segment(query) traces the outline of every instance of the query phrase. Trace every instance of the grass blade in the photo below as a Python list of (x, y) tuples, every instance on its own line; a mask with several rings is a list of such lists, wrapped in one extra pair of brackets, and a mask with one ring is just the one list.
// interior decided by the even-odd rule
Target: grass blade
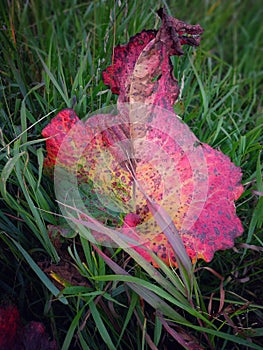
[(95, 303), (92, 301), (89, 305), (91, 313), (95, 322), (99, 332), (102, 338), (107, 346), (110, 350), (116, 350), (116, 348), (113, 343), (110, 336), (97, 308)]
[(68, 303), (67, 299), (62, 295), (61, 296), (60, 290), (56, 287), (54, 285), (49, 279), (46, 275), (39, 267), (34, 261), (31, 257), (20, 244), (10, 237), (8, 237), (13, 243), (17, 248), (23, 256), (29, 265), (36, 274), (38, 277), (46, 287), (52, 294), (54, 296), (60, 301), (64, 304), (67, 305)]

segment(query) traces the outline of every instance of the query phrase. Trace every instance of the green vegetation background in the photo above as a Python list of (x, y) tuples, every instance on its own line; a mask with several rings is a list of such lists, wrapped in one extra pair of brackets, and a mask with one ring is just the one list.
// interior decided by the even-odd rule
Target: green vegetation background
[[(181, 348), (191, 349), (191, 343), (202, 344), (204, 349), (262, 349), (263, 323), (262, 305), (263, 285), (262, 251), (263, 231), (262, 137), (263, 115), (262, 111), (263, 69), (262, 50), (263, 46), (262, 5), (260, 1), (101, 1), (2, 1), (0, 8), (0, 78), (0, 174), (0, 298), (16, 303), (25, 321), (33, 319), (43, 321), (51, 336), (55, 337), (61, 349), (166, 349), (180, 343)], [(237, 240), (235, 249), (217, 253), (211, 263), (197, 262), (196, 271), (173, 271), (163, 266), (159, 272), (146, 265), (130, 260), (125, 252), (117, 250), (109, 260), (94, 250), (84, 238), (63, 241), (63, 250), (55, 248), (49, 239), (47, 225), (57, 223), (57, 216), (50, 214), (58, 212), (51, 180), (42, 173), (45, 147), (41, 132), (58, 110), (74, 105), (79, 117), (115, 102), (116, 98), (103, 84), (100, 72), (110, 64), (113, 47), (117, 44), (126, 42), (133, 35), (145, 28), (157, 28), (159, 24), (156, 9), (166, 6), (170, 14), (191, 24), (200, 23), (205, 30), (200, 47), (196, 50), (185, 48), (185, 57), (174, 58), (175, 74), (182, 88), (181, 99), (175, 107), (176, 111), (191, 128), (198, 138), (228, 155), (234, 163), (242, 168), (244, 193), (237, 203), (237, 212), (244, 226), (244, 235)], [(63, 281), (60, 276), (66, 276), (71, 280)], [(129, 273), (128, 277), (123, 275), (125, 268)]]

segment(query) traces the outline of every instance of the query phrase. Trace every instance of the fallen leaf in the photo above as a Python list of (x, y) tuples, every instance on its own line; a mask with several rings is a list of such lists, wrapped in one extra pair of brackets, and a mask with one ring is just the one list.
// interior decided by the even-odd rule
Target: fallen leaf
[(17, 333), (20, 326), (21, 326), (21, 322), (19, 313), (17, 308), (13, 305), (8, 305), (4, 306), (0, 306), (0, 349), (4, 350), (8, 350), (13, 349), (14, 345), (15, 347)]
[(39, 322), (32, 321), (28, 323), (24, 326), (21, 321), (21, 318), (18, 310), (15, 305), (9, 305), (0, 307), (0, 350), (30, 350), (34, 349), (43, 350), (57, 350), (58, 348), (55, 340), (50, 340), (48, 335), (43, 324)]
[[(107, 216), (115, 219), (116, 228), (124, 234), (136, 239), (138, 243), (136, 250), (149, 261), (156, 265), (151, 256), (140, 246), (144, 245), (156, 254), (168, 265), (177, 265), (174, 252), (165, 234), (165, 230), (161, 231), (148, 205), (149, 200), (156, 204), (170, 216), (184, 244), (187, 253), (193, 262), (200, 258), (210, 262), (216, 250), (233, 247), (235, 238), (241, 235), (243, 231), (240, 221), (236, 215), (234, 202), (244, 192), (241, 183), (241, 171), (222, 153), (199, 141), (190, 130), (172, 110), (179, 93), (178, 83), (174, 76), (170, 56), (183, 54), (182, 45), (186, 44), (194, 46), (198, 46), (203, 29), (198, 25), (190, 25), (169, 16), (161, 9), (158, 13), (162, 21), (159, 31), (143, 31), (132, 38), (128, 44), (114, 48), (113, 64), (104, 71), (103, 78), (106, 85), (110, 86), (113, 93), (119, 94), (117, 112), (109, 114), (96, 114), (85, 121), (79, 121), (74, 112), (68, 109), (60, 112), (43, 131), (43, 136), (48, 138), (46, 167), (56, 164), (58, 180), (56, 184), (60, 202), (66, 201), (70, 205), (92, 214), (91, 208), (95, 207), (104, 215), (96, 217), (107, 225)], [(94, 201), (83, 195), (75, 197), (68, 202), (68, 197), (72, 196), (74, 186), (81, 188), (77, 192), (94, 193), (98, 199)], [(73, 173), (72, 179), (63, 189), (63, 171)]]

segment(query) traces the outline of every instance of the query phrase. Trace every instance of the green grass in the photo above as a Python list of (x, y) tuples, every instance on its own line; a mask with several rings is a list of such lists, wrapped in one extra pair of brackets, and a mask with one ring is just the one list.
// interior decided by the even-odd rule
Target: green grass
[[(1, 24), (0, 89), (0, 174), (0, 292), (1, 300), (8, 299), (17, 303), (25, 321), (40, 320), (47, 326), (49, 333), (55, 337), (61, 349), (134, 349), (191, 348), (187, 339), (202, 345), (204, 349), (262, 349), (263, 315), (262, 305), (263, 281), (262, 254), (263, 249), (262, 144), (263, 115), (262, 110), (263, 76), (262, 49), (263, 45), (262, 8), (260, 1), (178, 1), (99, 1), (90, 2), (66, 1), (32, 1), (4, 1), (0, 11)], [(227, 154), (235, 164), (241, 167), (245, 191), (236, 204), (238, 213), (244, 228), (244, 234), (236, 240), (236, 249), (217, 252), (211, 264), (199, 260), (194, 271), (183, 265), (176, 271), (162, 265), (159, 271), (140, 259), (136, 252), (130, 250), (131, 260), (125, 251), (118, 249), (105, 251), (91, 245), (85, 238), (89, 233), (84, 221), (79, 223), (81, 235), (54, 246), (48, 237), (48, 224), (58, 224), (59, 209), (55, 199), (52, 180), (42, 172), (45, 147), (41, 132), (58, 110), (72, 105), (80, 118), (95, 110), (115, 103), (116, 99), (102, 82), (101, 71), (110, 64), (113, 45), (126, 42), (133, 35), (145, 28), (157, 28), (159, 23), (154, 11), (165, 5), (171, 14), (190, 23), (200, 23), (205, 30), (200, 47), (196, 50), (185, 48), (185, 57), (173, 58), (175, 68), (174, 72), (182, 88), (180, 100), (175, 108), (199, 139)]]

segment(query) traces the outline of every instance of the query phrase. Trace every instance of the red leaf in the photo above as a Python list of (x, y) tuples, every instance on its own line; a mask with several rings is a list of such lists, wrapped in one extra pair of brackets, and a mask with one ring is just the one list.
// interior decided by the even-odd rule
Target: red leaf
[(4, 350), (8, 350), (13, 349), (14, 346), (16, 342), (17, 337), (16, 339), (17, 332), (20, 326), (20, 316), (18, 310), (15, 306), (11, 305), (7, 305), (9, 306), (4, 306), (0, 307), (0, 349)]
[(55, 340), (50, 341), (47, 333), (46, 333), (44, 325), (42, 323), (33, 321), (22, 327), (22, 325), (19, 312), (16, 306), (12, 305), (9, 305), (5, 307), (0, 307), (0, 350), (30, 350), (34, 349), (43, 350), (58, 350)]
[[(154, 202), (170, 216), (184, 244), (189, 257), (194, 261), (200, 257), (209, 262), (213, 257), (215, 251), (232, 247), (235, 238), (241, 235), (243, 230), (240, 222), (235, 213), (234, 200), (238, 199), (242, 192), (240, 169), (233, 164), (227, 156), (205, 144), (201, 143), (189, 129), (173, 112), (173, 105), (177, 98), (179, 90), (177, 81), (174, 77), (170, 56), (183, 54), (182, 44), (198, 46), (203, 29), (198, 25), (192, 26), (169, 16), (161, 9), (158, 13), (162, 20), (161, 28), (157, 31), (144, 31), (132, 38), (128, 44), (115, 48), (112, 65), (103, 72), (104, 83), (111, 87), (112, 91), (119, 94), (117, 115), (111, 114), (106, 115), (100, 114), (89, 118), (85, 123), (79, 121), (72, 110), (66, 110), (59, 113), (43, 131), (43, 136), (50, 137), (46, 165), (55, 164), (55, 157), (58, 166), (74, 173), (83, 184), (92, 181), (93, 189), (107, 212), (109, 207), (125, 216), (122, 232), (138, 241), (137, 251), (149, 261), (154, 262), (149, 254), (138, 245), (144, 245), (154, 252), (168, 265), (176, 265), (176, 260), (172, 247), (168, 241), (165, 232), (161, 232), (148, 206), (150, 200)], [(66, 198), (71, 189), (64, 195), (61, 187), (62, 200)], [(69, 202), (69, 207), (75, 203)]]

